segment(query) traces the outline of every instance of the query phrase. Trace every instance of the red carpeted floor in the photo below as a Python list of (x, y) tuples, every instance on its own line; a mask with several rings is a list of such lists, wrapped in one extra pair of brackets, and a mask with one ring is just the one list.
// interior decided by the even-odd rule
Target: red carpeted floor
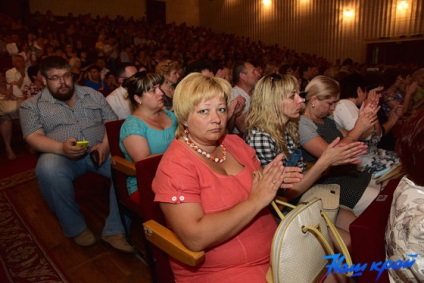
[(37, 155), (29, 150), (29, 148), (23, 141), (15, 143), (13, 147), (15, 153), (17, 157), (15, 160), (8, 160), (4, 151), (3, 144), (1, 144), (0, 155), (0, 179), (6, 178), (21, 172), (27, 171), (31, 169), (34, 169), (37, 161)]
[(47, 251), (31, 230), (25, 220), (21, 218), (15, 207), (7, 195), (5, 190), (0, 193), (0, 221), (1, 225), (0, 234), (0, 282), (56, 282), (66, 282), (68, 281), (58, 265), (53, 260), (49, 255)]

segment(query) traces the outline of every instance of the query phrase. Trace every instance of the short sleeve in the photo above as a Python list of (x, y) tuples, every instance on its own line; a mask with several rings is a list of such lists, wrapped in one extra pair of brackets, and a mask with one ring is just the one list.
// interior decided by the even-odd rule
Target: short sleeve
[(155, 202), (173, 203), (176, 204), (186, 202), (197, 203), (201, 203), (200, 194), (200, 183), (196, 168), (194, 168), (194, 163), (190, 162), (187, 158), (183, 156), (180, 158), (167, 156), (165, 155), (161, 161), (152, 184), (152, 187), (155, 194)]
[(333, 113), (334, 121), (335, 119), (336, 124), (340, 125), (340, 127), (349, 131), (353, 129), (357, 120), (359, 111), (355, 104), (353, 107), (349, 107), (347, 103), (350, 103), (343, 100), (340, 100), (337, 104), (335, 109)]
[(43, 128), (42, 124), (40, 120), (40, 114), (37, 110), (35, 106), (35, 102), (36, 104), (41, 94), (39, 94), (36, 96), (28, 99), (23, 102), (19, 108), (20, 122), (22, 130), (23, 136), (25, 138), (32, 133), (39, 129)]
[(131, 115), (126, 119), (121, 128), (120, 133), (120, 140), (122, 141), (127, 137), (130, 135), (137, 135), (141, 136), (146, 137), (146, 125), (140, 120), (134, 116)]
[(231, 96), (230, 100), (232, 101), (233, 100), (239, 95), (236, 90), (235, 88), (232, 88), (230, 95)]
[(268, 133), (259, 131), (253, 130), (250, 135), (246, 142), (256, 151), (256, 155), (260, 162), (262, 166), (265, 166), (271, 162), (279, 153), (279, 151), (274, 140)]
[(299, 122), (299, 130), (300, 144), (301, 146), (306, 143), (315, 138), (319, 136), (319, 135), (317, 131), (317, 126), (310, 119), (306, 118), (302, 115)]

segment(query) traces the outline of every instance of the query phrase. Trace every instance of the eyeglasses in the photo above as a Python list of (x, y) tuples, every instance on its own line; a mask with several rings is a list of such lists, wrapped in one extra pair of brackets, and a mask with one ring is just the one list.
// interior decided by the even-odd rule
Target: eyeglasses
[(61, 78), (65, 80), (67, 80), (71, 78), (72, 77), (72, 73), (68, 72), (61, 76), (57, 75), (55, 75), (51, 77), (46, 77), (48, 80), (56, 82), (60, 80)]

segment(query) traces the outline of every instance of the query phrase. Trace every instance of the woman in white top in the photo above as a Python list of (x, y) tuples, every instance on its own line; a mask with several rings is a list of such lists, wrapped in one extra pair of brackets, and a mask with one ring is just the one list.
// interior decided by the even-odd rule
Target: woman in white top
[[(353, 129), (360, 114), (360, 106), (368, 104), (373, 104), (378, 105), (379, 95), (377, 92), (382, 90), (382, 88), (376, 88), (367, 93), (365, 89), (365, 82), (359, 74), (352, 74), (345, 78), (340, 83), (340, 100), (336, 105), (333, 116), (337, 124), (348, 131)], [(358, 170), (373, 173), (383, 170), (399, 163), (399, 160), (394, 151), (388, 151), (376, 147), (382, 137), (383, 133), (388, 132), (393, 125), (396, 124), (397, 120), (401, 115), (402, 107), (400, 106), (392, 110), (394, 115), (390, 115), (389, 121), (382, 125), (376, 123), (373, 131), (361, 136), (361, 140), (365, 142), (368, 146), (368, 152), (360, 157), (361, 162), (358, 166)]]
[[(424, 251), (423, 247), (424, 241), (424, 174), (421, 172), (424, 165), (424, 108), (414, 114), (402, 128), (402, 132), (397, 142), (396, 151), (407, 174), (401, 180), (394, 193), (390, 214), (386, 230), (386, 259), (394, 262), (398, 260), (404, 261), (408, 259), (411, 261), (415, 259), (415, 263), (411, 268), (391, 269), (388, 270), (389, 277), (391, 282), (424, 282)], [(409, 255), (417, 255), (415, 258)]]

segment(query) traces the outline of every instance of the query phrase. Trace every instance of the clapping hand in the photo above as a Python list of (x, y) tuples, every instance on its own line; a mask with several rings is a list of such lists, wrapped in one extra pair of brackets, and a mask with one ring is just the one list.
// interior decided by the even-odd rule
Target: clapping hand
[(363, 142), (353, 142), (348, 144), (340, 143), (340, 138), (338, 137), (329, 144), (325, 150), (320, 158), (324, 159), (328, 165), (335, 166), (347, 164), (357, 164), (361, 162), (357, 157), (362, 154), (366, 153), (367, 147)]

